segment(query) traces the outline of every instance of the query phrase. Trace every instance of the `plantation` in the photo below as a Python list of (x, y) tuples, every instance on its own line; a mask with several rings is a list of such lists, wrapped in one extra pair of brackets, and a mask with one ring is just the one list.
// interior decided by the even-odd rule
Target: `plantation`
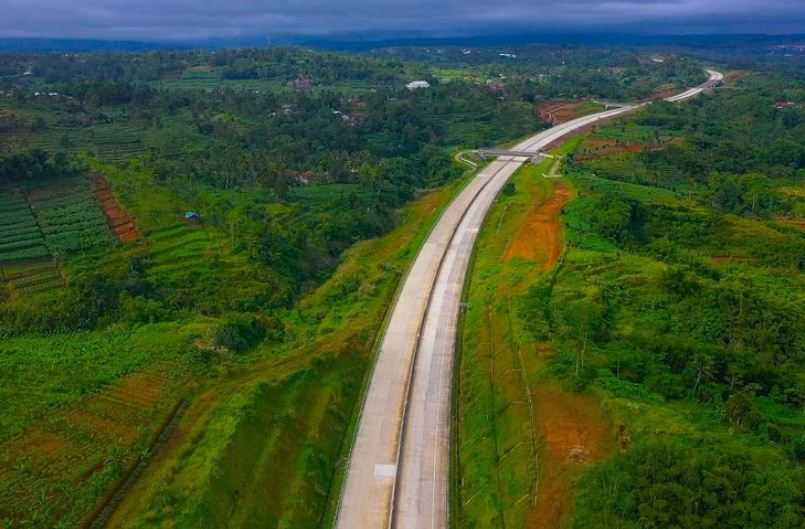
[(111, 243), (112, 239), (103, 213), (85, 178), (78, 178), (45, 185), (29, 185), (26, 190), (28, 201), (44, 236), (45, 242), (54, 255), (63, 255), (72, 251), (82, 250)]
[(28, 259), (42, 257), (50, 255), (42, 234), (24, 194), (17, 189), (9, 188), (3, 190), (0, 194), (0, 261), (8, 261), (20, 259)]

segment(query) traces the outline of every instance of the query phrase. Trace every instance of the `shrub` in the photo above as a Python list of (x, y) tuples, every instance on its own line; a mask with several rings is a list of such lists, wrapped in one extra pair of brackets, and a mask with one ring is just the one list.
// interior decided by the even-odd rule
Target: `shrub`
[(216, 346), (225, 348), (234, 352), (243, 352), (254, 346), (265, 338), (266, 334), (266, 330), (265, 323), (258, 317), (251, 315), (232, 315), (214, 331), (214, 341)]

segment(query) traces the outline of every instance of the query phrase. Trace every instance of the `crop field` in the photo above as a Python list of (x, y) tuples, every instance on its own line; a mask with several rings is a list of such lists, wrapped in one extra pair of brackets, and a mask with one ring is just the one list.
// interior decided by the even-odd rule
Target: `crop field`
[(52, 258), (40, 229), (24, 195), (18, 189), (4, 189), (0, 195), (0, 281), (4, 282), (17, 292), (29, 293), (49, 290), (63, 285), (63, 279), (59, 266)]
[(111, 123), (107, 124), (98, 124), (86, 128), (55, 126), (36, 134), (28, 134), (15, 138), (22, 148), (39, 148), (53, 152), (61, 151), (71, 153), (89, 152), (96, 156), (100, 161), (111, 163), (118, 163), (127, 161), (131, 157), (138, 156), (144, 152), (144, 145), (142, 139), (143, 131), (134, 124), (128, 123)]
[(149, 445), (154, 434), (175, 407), (182, 394), (186, 373), (181, 354), (204, 327), (157, 324), (122, 333), (118, 330), (37, 338), (14, 338), (5, 340), (0, 348), (0, 372), (6, 373), (0, 395), (4, 411), (0, 420), (0, 524), (9, 528), (26, 527), (37, 528), (76, 527), (99, 503), (105, 494)]
[(20, 259), (31, 259), (49, 256), (48, 249), (35, 217), (23, 193), (16, 189), (4, 189), (0, 195), (0, 261), (8, 261)]
[(215, 256), (220, 256), (220, 247), (216, 245), (215, 237), (204, 227), (187, 223), (182, 223), (152, 231), (146, 235), (151, 244), (151, 258), (153, 266), (152, 271), (163, 276), (192, 274), (200, 268), (210, 265), (205, 259), (215, 260)]
[(34, 213), (47, 245), (54, 255), (63, 255), (69, 252), (87, 249), (112, 243), (112, 237), (104, 215), (86, 179), (79, 178), (74, 180), (65, 180), (57, 183), (39, 186), (32, 186), (27, 189), (27, 198)]

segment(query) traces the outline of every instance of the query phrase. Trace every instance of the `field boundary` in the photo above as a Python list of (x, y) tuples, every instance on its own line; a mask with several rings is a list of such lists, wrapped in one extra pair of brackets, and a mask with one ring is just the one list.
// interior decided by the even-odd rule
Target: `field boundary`
[(151, 459), (167, 441), (183, 415), (189, 406), (189, 400), (181, 398), (166, 417), (152, 438), (147, 451), (135, 460), (117, 483), (81, 525), (81, 529), (104, 529), (122, 500), (144, 471)]

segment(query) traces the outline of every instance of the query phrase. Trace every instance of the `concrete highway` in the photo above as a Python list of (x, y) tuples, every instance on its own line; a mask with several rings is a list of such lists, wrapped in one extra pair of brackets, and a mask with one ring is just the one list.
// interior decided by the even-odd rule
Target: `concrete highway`
[[(476, 237), (495, 198), (510, 177), (528, 158), (522, 157), (499, 157), (480, 172), (445, 210), (409, 270), (392, 311), (376, 360), (352, 451), (336, 523), (337, 529), (446, 529), (448, 524), (451, 388), (453, 378), (454, 352), (462, 289)], [(640, 105), (630, 105), (573, 120), (544, 131), (513, 147), (515, 151), (538, 152), (567, 135), (584, 127), (634, 111)], [(667, 100), (680, 101), (695, 96), (720, 81), (719, 72), (709, 71), (710, 81)]]

